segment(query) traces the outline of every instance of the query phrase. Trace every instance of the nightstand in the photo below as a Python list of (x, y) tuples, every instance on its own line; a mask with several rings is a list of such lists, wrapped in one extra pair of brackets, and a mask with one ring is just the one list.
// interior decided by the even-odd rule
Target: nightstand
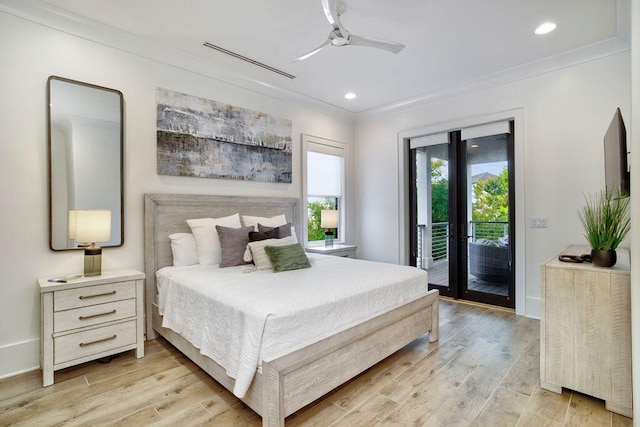
[(136, 358), (144, 357), (144, 273), (134, 270), (105, 271), (101, 276), (70, 279), (65, 283), (50, 281), (55, 278), (44, 278), (38, 279), (41, 296), (41, 348), (40, 355), (44, 387), (54, 383), (54, 371), (128, 350), (136, 349)]
[(341, 244), (334, 244), (332, 247), (318, 246), (309, 247), (305, 249), (306, 252), (330, 255), (351, 258), (356, 258), (356, 252), (357, 246), (353, 245)]

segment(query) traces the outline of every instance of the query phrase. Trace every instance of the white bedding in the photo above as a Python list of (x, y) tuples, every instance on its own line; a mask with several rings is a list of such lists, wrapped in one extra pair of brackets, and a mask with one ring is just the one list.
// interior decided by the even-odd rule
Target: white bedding
[(159, 311), (163, 316), (163, 326), (171, 329), (180, 334), (205, 355), (224, 367), (228, 375), (236, 380), (233, 392), (237, 397), (244, 397), (262, 360), (268, 357), (280, 355), (333, 334), (426, 294), (428, 290), (427, 273), (417, 268), (314, 254), (310, 256), (312, 268), (277, 273), (267, 270), (256, 270), (249, 266), (220, 268), (216, 265), (180, 267), (165, 267), (157, 272), (159, 295)]

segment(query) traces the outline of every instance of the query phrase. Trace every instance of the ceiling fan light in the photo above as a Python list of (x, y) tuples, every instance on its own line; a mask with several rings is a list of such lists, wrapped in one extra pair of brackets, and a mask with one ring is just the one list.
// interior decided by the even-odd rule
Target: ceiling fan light
[(547, 34), (555, 30), (557, 26), (555, 23), (551, 22), (544, 22), (535, 29), (535, 34), (538, 35), (542, 35)]
[(352, 92), (347, 92), (344, 97), (349, 100), (354, 99), (358, 96), (356, 94)]
[(343, 37), (337, 37), (331, 40), (331, 44), (334, 46), (343, 46), (348, 44), (348, 39), (347, 39)]

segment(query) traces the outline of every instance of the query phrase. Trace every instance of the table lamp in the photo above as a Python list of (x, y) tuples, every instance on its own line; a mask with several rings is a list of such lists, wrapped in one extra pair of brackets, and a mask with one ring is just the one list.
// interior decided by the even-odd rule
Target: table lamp
[(321, 227), (326, 228), (325, 235), (325, 247), (332, 247), (335, 236), (332, 229), (337, 228), (339, 215), (337, 210), (321, 210)]
[(107, 210), (69, 210), (69, 238), (76, 241), (80, 247), (85, 247), (84, 268), (84, 276), (89, 277), (101, 275), (101, 248), (95, 244), (98, 242), (108, 242), (111, 238), (111, 211)]

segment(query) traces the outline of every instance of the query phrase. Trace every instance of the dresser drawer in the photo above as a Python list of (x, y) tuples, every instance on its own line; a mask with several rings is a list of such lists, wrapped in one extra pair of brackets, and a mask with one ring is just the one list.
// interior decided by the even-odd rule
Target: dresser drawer
[(136, 299), (126, 300), (88, 306), (69, 310), (54, 312), (54, 333), (85, 327), (136, 316)]
[(127, 281), (93, 286), (89, 286), (81, 288), (57, 291), (54, 292), (54, 311), (59, 311), (82, 307), (114, 301), (135, 298), (135, 281)]
[(130, 321), (76, 333), (54, 338), (54, 364), (58, 364), (85, 357), (95, 354), (136, 343), (136, 319)]

